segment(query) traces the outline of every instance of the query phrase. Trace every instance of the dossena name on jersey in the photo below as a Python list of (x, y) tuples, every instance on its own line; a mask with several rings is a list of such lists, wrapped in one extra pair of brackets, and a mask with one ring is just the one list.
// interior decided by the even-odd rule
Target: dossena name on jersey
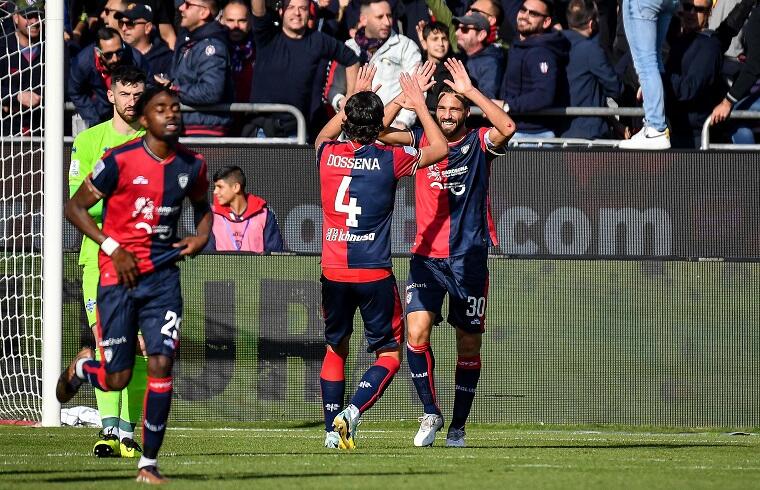
[(338, 168), (342, 168), (362, 170), (380, 170), (380, 167), (378, 158), (356, 158), (347, 156), (331, 155), (328, 155), (328, 157), (326, 165)]

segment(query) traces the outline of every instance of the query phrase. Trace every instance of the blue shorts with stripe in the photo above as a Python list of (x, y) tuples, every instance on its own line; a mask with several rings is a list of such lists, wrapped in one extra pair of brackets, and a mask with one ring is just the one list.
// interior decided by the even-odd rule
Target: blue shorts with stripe
[(449, 295), (449, 312), (447, 320), (451, 325), (469, 333), (482, 333), (485, 329), (485, 314), (488, 291), (489, 277), (487, 261), (487, 249), (468, 252), (467, 254), (445, 258), (434, 258), (417, 255), (412, 256), (406, 290), (406, 314), (418, 311), (427, 311), (436, 314), (435, 324), (440, 323), (444, 296)]
[(380, 280), (362, 283), (333, 281), (322, 276), (320, 280), (322, 284), (322, 307), (325, 324), (325, 338), (328, 345), (336, 348), (343, 339), (353, 333), (353, 321), (356, 310), (359, 309), (364, 323), (364, 332), (368, 344), (367, 352), (375, 352), (382, 349), (394, 349), (404, 342), (404, 326), (402, 308), (395, 277), (392, 275)]
[(135, 359), (138, 329), (142, 333), (148, 355), (164, 355), (173, 358), (178, 344), (178, 337), (183, 311), (183, 302), (181, 294), (179, 269), (175, 266), (170, 266), (140, 277), (136, 286), (130, 289), (121, 284), (110, 286), (98, 286), (97, 312), (98, 316), (97, 324), (101, 339), (100, 346), (102, 359), (106, 360), (106, 372), (113, 373), (132, 367)]

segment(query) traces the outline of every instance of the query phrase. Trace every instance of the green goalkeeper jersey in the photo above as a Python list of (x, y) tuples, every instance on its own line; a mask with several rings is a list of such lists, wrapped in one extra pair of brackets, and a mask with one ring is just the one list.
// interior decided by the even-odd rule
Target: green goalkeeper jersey
[[(69, 182), (70, 198), (74, 194), (83, 182), (84, 178), (90, 173), (97, 162), (106, 151), (136, 138), (141, 137), (145, 134), (145, 130), (141, 129), (134, 133), (127, 135), (117, 132), (113, 127), (112, 120), (108, 120), (84, 131), (77, 135), (72, 146), (71, 161), (69, 171)], [(97, 243), (85, 236), (80, 249), (79, 264), (92, 263), (97, 264), (99, 248)], [(98, 225), (102, 226), (102, 199), (89, 209), (89, 213)]]

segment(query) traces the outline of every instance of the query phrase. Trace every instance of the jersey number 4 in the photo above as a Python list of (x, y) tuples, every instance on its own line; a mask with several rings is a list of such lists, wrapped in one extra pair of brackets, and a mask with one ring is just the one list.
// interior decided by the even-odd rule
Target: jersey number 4
[(335, 200), (335, 212), (346, 213), (348, 216), (345, 223), (347, 227), (358, 227), (358, 222), (357, 218), (361, 213), (362, 209), (357, 204), (357, 199), (349, 196), (347, 205), (343, 203), (348, 194), (349, 187), (352, 177), (348, 176), (344, 176), (340, 184)]

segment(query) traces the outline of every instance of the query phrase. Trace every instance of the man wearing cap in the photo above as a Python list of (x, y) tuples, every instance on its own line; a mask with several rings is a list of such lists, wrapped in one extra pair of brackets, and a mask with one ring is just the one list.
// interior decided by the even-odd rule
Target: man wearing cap
[[(229, 103), (233, 102), (233, 90), (226, 29), (214, 20), (219, 10), (217, 0), (186, 0), (179, 7), (182, 27), (173, 56), (171, 75), (156, 75), (155, 79), (159, 83), (172, 86), (178, 93), (181, 103), (192, 106), (200, 106)], [(232, 120), (229, 112), (209, 111), (182, 112), (185, 135), (191, 136), (225, 136), (229, 130)]]
[(474, 86), (480, 90), (487, 97), (493, 100), (497, 97), (503, 74), (504, 66), (504, 52), (492, 44), (488, 43), (490, 24), (485, 16), (475, 12), (466, 15), (453, 18), (453, 22), (456, 27), (456, 32), (458, 47), (467, 56), (465, 64)]
[(90, 128), (112, 117), (113, 107), (107, 96), (107, 92), (111, 87), (111, 71), (117, 67), (124, 65), (135, 65), (150, 75), (149, 67), (139, 52), (124, 43), (119, 32), (111, 27), (103, 27), (98, 30), (95, 43), (83, 49), (72, 62), (68, 89), (69, 95), (76, 108), (77, 112)]
[(35, 129), (40, 130), (41, 126), (43, 89), (42, 80), (44, 69), (41, 62), (44, 48), (41, 38), (41, 31), (44, 8), (44, 2), (29, 3), (25, 0), (19, 0), (15, 6), (11, 4), (7, 5), (8, 10), (13, 9), (14, 13), (12, 17), (15, 30), (14, 34), (6, 36), (3, 54), (8, 53), (4, 63), (7, 75), (0, 77), (0, 96), (2, 100), (2, 117), (11, 119), (2, 125), (4, 135), (41, 135), (32, 133)]
[(150, 6), (133, 2), (127, 4), (123, 12), (117, 12), (114, 16), (121, 31), (124, 42), (142, 54), (152, 73), (159, 74), (168, 74), (171, 70), (173, 53), (159, 35), (154, 37), (151, 43), (151, 34), (154, 30), (153, 13)]

